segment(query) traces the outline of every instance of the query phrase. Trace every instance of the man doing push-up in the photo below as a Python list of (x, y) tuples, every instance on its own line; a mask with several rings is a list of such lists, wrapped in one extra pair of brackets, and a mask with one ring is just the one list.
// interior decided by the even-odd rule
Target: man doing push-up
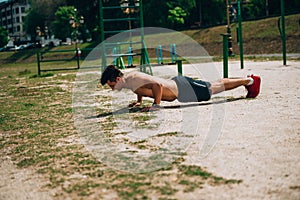
[(101, 81), (102, 85), (108, 84), (112, 90), (116, 90), (120, 91), (124, 88), (129, 89), (137, 95), (137, 101), (128, 105), (129, 107), (140, 106), (142, 103), (142, 97), (150, 97), (154, 99), (152, 106), (143, 111), (151, 109), (159, 108), (161, 101), (173, 101), (177, 99), (180, 102), (193, 102), (208, 101), (211, 97), (211, 95), (236, 88), (244, 85), (248, 92), (246, 96), (248, 98), (255, 98), (259, 93), (261, 80), (259, 76), (252, 75), (244, 78), (224, 78), (212, 83), (200, 80), (195, 80), (189, 77), (183, 76), (177, 76), (171, 79), (165, 79), (153, 76), (140, 72), (131, 72), (124, 74), (114, 65), (109, 65), (102, 74)]

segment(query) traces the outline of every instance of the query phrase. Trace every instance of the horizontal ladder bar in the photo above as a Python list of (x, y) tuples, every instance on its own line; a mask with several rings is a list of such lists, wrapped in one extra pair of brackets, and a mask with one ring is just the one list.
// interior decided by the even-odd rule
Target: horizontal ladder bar
[(71, 61), (75, 61), (78, 59), (74, 58), (70, 58), (72, 59), (60, 59), (46, 60), (41, 59), (40, 62), (59, 62), (62, 61), (60, 62)]
[(139, 8), (139, 6), (106, 6), (108, 7), (103, 7), (102, 6), (103, 10), (115, 9), (119, 9), (134, 8)]
[(108, 22), (121, 21), (136, 21), (140, 19), (137, 18), (117, 18), (113, 19), (103, 19), (104, 22)]
[(138, 42), (114, 42), (116, 43), (110, 42), (112, 43), (108, 42), (105, 42), (105, 45), (108, 46), (122, 45), (131, 44), (139, 44), (143, 42), (140, 41)]
[(115, 57), (130, 56), (136, 56), (140, 54), (135, 53), (127, 53), (121, 54), (123, 53), (119, 54), (106, 54), (106, 57)]
[(118, 30), (104, 31), (104, 33), (115, 33), (128, 32), (140, 32), (140, 30), (130, 29), (132, 30)]
[(41, 69), (40, 72), (54, 71), (59, 71), (72, 70), (78, 70), (78, 68), (59, 68), (55, 69)]

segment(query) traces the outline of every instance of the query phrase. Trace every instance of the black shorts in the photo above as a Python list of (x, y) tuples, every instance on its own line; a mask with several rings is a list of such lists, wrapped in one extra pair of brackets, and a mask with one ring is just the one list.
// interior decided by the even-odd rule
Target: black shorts
[(200, 80), (195, 80), (191, 78), (183, 76), (177, 76), (171, 79), (176, 82), (178, 89), (178, 96), (177, 98), (179, 102), (193, 102), (208, 101), (211, 97), (210, 86), (212, 85), (208, 82), (207, 82)]

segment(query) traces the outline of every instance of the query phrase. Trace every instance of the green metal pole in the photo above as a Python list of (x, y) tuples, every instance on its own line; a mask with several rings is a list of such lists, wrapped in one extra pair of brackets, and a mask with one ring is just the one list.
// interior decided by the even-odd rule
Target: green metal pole
[(223, 37), (223, 78), (228, 78), (228, 38), (229, 34), (225, 33), (227, 34), (221, 34)]
[(40, 53), (41, 52), (37, 51), (37, 58), (38, 72), (38, 76), (42, 75), (41, 74), (40, 65)]
[(180, 58), (177, 62), (178, 72), (178, 76), (182, 76), (183, 75), (182, 66), (182, 61)]
[(231, 1), (227, 0), (226, 1), (226, 7), (227, 23), (227, 33), (229, 34), (228, 37), (228, 54), (229, 56), (233, 56), (232, 40), (231, 33), (231, 28), (230, 13), (230, 9)]
[(144, 25), (143, 10), (143, 1), (141, 0), (139, 0), (139, 4), (140, 8), (139, 7), (140, 11), (140, 26), (142, 34), (141, 32), (141, 34), (143, 42), (144, 40)]
[(146, 44), (144, 40), (144, 25), (143, 8), (143, 1), (141, 0), (139, 0), (139, 4), (140, 20), (141, 38), (142, 47), (141, 52), (141, 63), (140, 61), (141, 68), (140, 66), (141, 71), (145, 72), (146, 74), (146, 68), (148, 65), (150, 73), (152, 75), (153, 75), (152, 68), (151, 69), (150, 61), (147, 49)]
[(240, 50), (240, 59), (241, 69), (244, 69), (244, 58), (243, 45), (242, 30), (242, 23), (241, 8), (241, 4), (240, 0), (238, 0), (238, 28), (239, 26), (238, 31), (239, 44)]
[(104, 39), (105, 41), (104, 30), (104, 24), (103, 9), (104, 11), (103, 7), (103, 3), (102, 0), (99, 0), (99, 9), (100, 25), (100, 37), (102, 44), (102, 64), (101, 68), (103, 72), (106, 66), (106, 55), (105, 51), (106, 51), (105, 47), (105, 43)]
[(281, 33), (282, 33), (281, 35), (282, 45), (283, 61), (283, 65), (286, 65), (287, 64), (286, 51), (286, 42), (285, 25), (285, 9), (284, 0), (281, 0), (281, 30), (282, 28)]
[(77, 65), (77, 69), (80, 69), (80, 62), (79, 51), (77, 47), (76, 49), (76, 57)]
[(141, 65), (140, 70), (143, 72), (147, 71), (145, 69), (146, 58), (144, 57), (146, 56), (144, 40), (144, 30), (143, 13), (143, 1), (141, 0), (139, 2), (140, 21), (141, 37), (141, 43), (142, 47), (141, 51), (143, 52), (141, 52), (142, 56), (141, 54), (140, 67)]

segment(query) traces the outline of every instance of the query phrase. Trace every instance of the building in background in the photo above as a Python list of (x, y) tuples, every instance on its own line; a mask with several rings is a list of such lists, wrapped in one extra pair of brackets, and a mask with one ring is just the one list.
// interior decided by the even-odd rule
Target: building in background
[(11, 41), (16, 42), (25, 41), (29, 39), (24, 29), (23, 23), (27, 14), (29, 9), (30, 9), (29, 0), (4, 0), (0, 1), (0, 26), (7, 30)]

